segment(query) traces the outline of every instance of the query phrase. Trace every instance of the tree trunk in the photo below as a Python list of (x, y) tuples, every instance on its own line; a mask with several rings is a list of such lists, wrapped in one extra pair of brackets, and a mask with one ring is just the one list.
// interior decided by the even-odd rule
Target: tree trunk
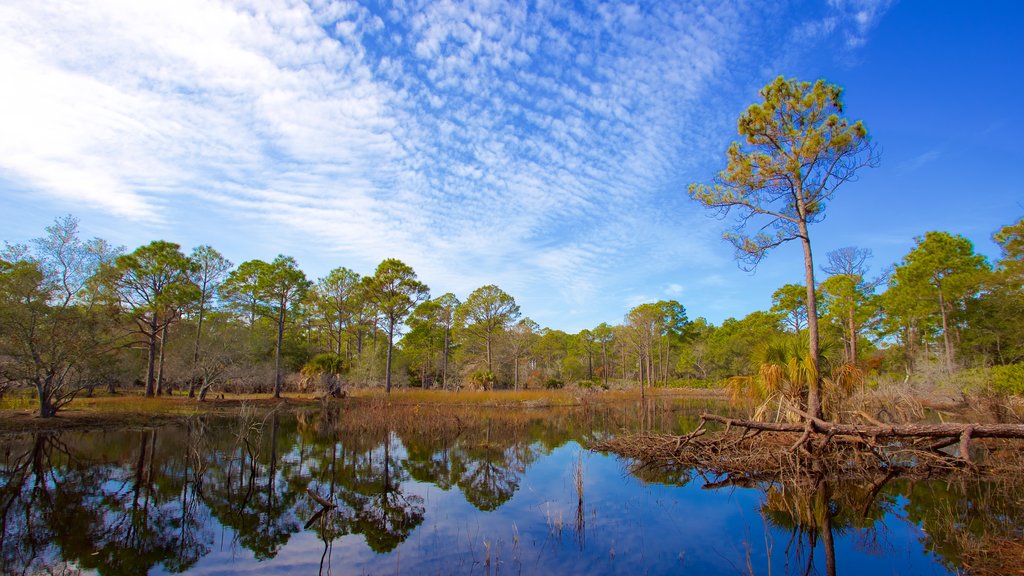
[(449, 331), (446, 326), (444, 334), (444, 344), (442, 366), (442, 388), (447, 391), (447, 374), (449, 345)]
[(157, 346), (156, 342), (158, 334), (156, 314), (154, 314), (149, 322), (148, 345), (147, 368), (145, 395), (147, 397), (153, 397), (155, 393), (155, 372), (157, 356)]
[(201, 333), (204, 319), (205, 305), (201, 304), (198, 313), (198, 318), (196, 335), (194, 343), (193, 366), (198, 363), (200, 348)]
[(341, 343), (342, 337), (345, 333), (345, 320), (342, 316), (341, 312), (339, 310), (338, 315), (338, 357), (341, 358)]
[(938, 292), (940, 309), (942, 322), (944, 343), (945, 361), (947, 373), (953, 373), (953, 350), (949, 335), (946, 305), (942, 291), (940, 286)]
[(621, 342), (620, 344), (621, 365), (622, 371), (622, 384), (624, 387), (627, 383), (627, 376), (626, 372), (627, 366), (625, 349), (625, 345)]
[(836, 576), (836, 562), (832, 515), (830, 503), (831, 491), (827, 482), (824, 482), (815, 496), (815, 505), (816, 509), (822, 516), (822, 524), (820, 528), (826, 560), (826, 576)]
[(164, 394), (163, 382), (164, 377), (165, 355), (165, 347), (169, 323), (165, 323), (160, 332), (160, 336), (158, 356), (159, 360), (158, 359), (156, 382), (156, 395), (159, 396)]
[(607, 354), (607, 342), (604, 340), (602, 340), (602, 374), (605, 388), (609, 387), (608, 386), (608, 377)]
[(514, 358), (514, 390), (519, 390), (519, 357), (517, 353)]
[(54, 416), (56, 411), (51, 401), (51, 392), (52, 388), (50, 382), (48, 381), (41, 383), (37, 381), (36, 388), (39, 401), (39, 414), (41, 418), (48, 418)]
[(493, 372), (492, 364), (491, 343), (491, 339), (489, 335), (485, 338), (486, 346), (486, 352), (487, 360), (488, 372)]
[[(802, 220), (799, 223), (799, 231), (804, 254), (806, 288), (807, 292), (807, 300), (808, 352), (813, 368), (813, 377), (809, 383), (807, 412), (814, 417), (818, 418), (822, 417), (822, 410), (820, 396), (821, 379), (819, 371), (819, 345), (818, 322), (812, 252), (806, 222)], [(801, 204), (801, 213), (804, 208)]]
[(850, 364), (857, 365), (857, 333), (855, 319), (855, 311), (852, 306), (849, 311), (848, 320)]
[(386, 394), (390, 394), (391, 388), (391, 371), (392, 365), (393, 343), (394, 323), (392, 323), (389, 331), (388, 332), (388, 344), (386, 366)]
[(280, 399), (282, 385), (281, 362), (281, 353), (283, 341), (283, 332), (285, 320), (285, 315), (286, 303), (283, 299), (279, 304), (280, 305), (275, 353), (275, 374), (274, 397)]

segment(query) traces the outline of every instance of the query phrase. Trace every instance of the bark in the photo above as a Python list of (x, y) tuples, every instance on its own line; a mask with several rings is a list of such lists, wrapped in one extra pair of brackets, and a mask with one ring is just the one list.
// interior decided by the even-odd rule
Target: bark
[[(819, 372), (819, 344), (818, 325), (812, 252), (806, 221), (802, 218), (799, 223), (800, 238), (803, 247), (805, 267), (805, 278), (807, 293), (808, 352), (814, 371), (814, 378), (809, 383), (807, 412), (815, 418), (820, 418), (822, 414), (820, 399), (820, 390), (821, 380)], [(800, 205), (801, 213), (805, 209), (801, 201)]]
[(944, 296), (940, 287), (938, 293), (940, 310), (943, 330), (944, 346), (946, 369), (948, 373), (952, 373), (953, 369), (953, 351), (949, 336), (947, 312)]
[(157, 357), (157, 338), (158, 326), (155, 313), (149, 322), (150, 331), (146, 334), (148, 338), (148, 345), (147, 368), (145, 397), (153, 397), (155, 392), (155, 369)]
[(851, 364), (856, 365), (857, 363), (857, 335), (855, 319), (855, 310), (851, 307), (849, 311), (848, 320), (849, 346), (850, 359), (849, 360)]
[(165, 361), (165, 347), (169, 323), (165, 323), (160, 332), (157, 372), (156, 379), (156, 395), (159, 396), (164, 394), (163, 384)]
[(446, 326), (444, 336), (444, 344), (442, 364), (442, 388), (447, 390), (447, 374), (449, 345), (449, 332)]
[(605, 388), (609, 387), (608, 386), (608, 377), (607, 354), (607, 342), (604, 340), (602, 340), (602, 374)]
[[(1024, 424), (977, 424), (957, 423), (935, 424), (871, 425), (863, 425), (832, 423), (815, 418), (810, 421), (811, 432), (827, 435), (884, 438), (956, 438), (955, 442), (961, 442), (966, 433), (967, 439), (978, 438), (1003, 438), (1024, 439)], [(702, 419), (753, 430), (804, 434), (809, 427), (807, 423), (780, 423), (733, 419), (713, 414), (705, 414)]]
[(285, 318), (286, 302), (282, 300), (280, 305), (275, 353), (275, 375), (274, 398), (280, 398), (282, 385), (282, 377), (280, 365), (282, 345), (283, 343), (283, 333)]
[(393, 349), (393, 335), (394, 325), (392, 322), (392, 328), (388, 333), (388, 344), (386, 366), (386, 394), (390, 394), (391, 388), (391, 373)]

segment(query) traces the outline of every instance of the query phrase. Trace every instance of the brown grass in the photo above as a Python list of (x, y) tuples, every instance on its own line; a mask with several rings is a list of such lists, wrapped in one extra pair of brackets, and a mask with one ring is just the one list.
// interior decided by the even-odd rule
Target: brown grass
[[(342, 407), (359, 409), (349, 411), (343, 425), (347, 427), (376, 427), (385, 422), (401, 427), (427, 423), (428, 427), (458, 429), (467, 421), (482, 417), (503, 420), (530, 420), (524, 414), (532, 409), (589, 406), (641, 400), (639, 391), (549, 390), (445, 391), (441, 390), (397, 389), (387, 396), (381, 388), (350, 389), (348, 398), (338, 401)], [(98, 393), (92, 397), (79, 397), (52, 418), (38, 418), (36, 402), (27, 395), (8, 395), (0, 400), (0, 432), (38, 431), (113, 426), (144, 426), (169, 422), (199, 414), (235, 414), (243, 404), (268, 409), (282, 405), (297, 407), (313, 407), (331, 403), (312, 393), (285, 393), (280, 401), (267, 394), (217, 394), (202, 402), (179, 395), (148, 398), (135, 391), (113, 395)], [(703, 390), (657, 389), (646, 393), (649, 399), (670, 400), (676, 398), (720, 398), (720, 394)], [(417, 410), (408, 413), (405, 408)]]
[(182, 396), (167, 396), (148, 398), (140, 394), (128, 393), (115, 395), (100, 395), (76, 399), (51, 418), (39, 418), (35, 403), (27, 403), (22, 399), (7, 397), (0, 404), (0, 432), (14, 432), (93, 428), (111, 426), (147, 426), (175, 421), (199, 414), (235, 414), (243, 404), (269, 408), (282, 404), (298, 406), (318, 404), (314, 395), (290, 394), (279, 400), (268, 395), (244, 394), (225, 394), (223, 398), (209, 399), (202, 402)]
[[(434, 404), (501, 407), (517, 406), (525, 408), (543, 407), (576, 406), (591, 402), (596, 403), (613, 403), (632, 400), (640, 400), (641, 396), (639, 390), (619, 390), (601, 391), (584, 389), (574, 390), (505, 390), (477, 391), (464, 390), (456, 392), (433, 389), (396, 389), (388, 396), (379, 388), (350, 390), (350, 396), (355, 399), (372, 399), (377, 400), (388, 399), (393, 405), (412, 404)], [(682, 398), (720, 398), (723, 394), (715, 390), (680, 389), (676, 388), (647, 390), (647, 397), (659, 399)]]

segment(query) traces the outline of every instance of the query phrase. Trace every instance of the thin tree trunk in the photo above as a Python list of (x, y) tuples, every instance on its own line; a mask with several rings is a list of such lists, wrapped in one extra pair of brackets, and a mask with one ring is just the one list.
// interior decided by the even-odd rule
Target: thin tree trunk
[(283, 300), (279, 302), (280, 307), (278, 321), (278, 325), (275, 354), (275, 374), (274, 397), (280, 399), (282, 385), (281, 362), (281, 353), (283, 341), (283, 332), (285, 320), (285, 316), (286, 302)]
[(341, 342), (345, 333), (345, 320), (342, 316), (341, 312), (338, 312), (338, 357), (341, 358)]
[(153, 397), (155, 393), (155, 374), (157, 355), (157, 341), (158, 333), (156, 316), (155, 313), (149, 323), (150, 330), (147, 335), (149, 340), (148, 344), (147, 367), (145, 397)]
[(849, 348), (850, 358), (849, 360), (851, 364), (856, 365), (857, 363), (857, 333), (855, 321), (855, 313), (853, 308), (851, 307), (848, 318), (849, 330)]
[(442, 388), (447, 390), (447, 376), (449, 345), (449, 330), (446, 326), (444, 334), (444, 343), (442, 367)]
[(940, 287), (938, 292), (943, 331), (945, 359), (946, 369), (947, 373), (953, 373), (953, 350), (949, 335), (947, 314), (944, 296)]
[(609, 387), (608, 386), (608, 376), (607, 353), (607, 342), (604, 340), (602, 340), (602, 374), (605, 388)]
[(198, 363), (199, 358), (201, 334), (204, 320), (205, 305), (201, 303), (198, 314), (197, 330), (194, 342), (193, 366)]
[(624, 387), (627, 383), (627, 372), (626, 374), (627, 366), (625, 348), (625, 344), (621, 343), (620, 344), (621, 365), (622, 371), (622, 384)]
[(587, 350), (588, 368), (588, 380), (593, 381), (593, 371), (592, 352), (589, 346)]
[(165, 361), (165, 348), (166, 340), (169, 324), (169, 322), (164, 324), (163, 328), (161, 330), (159, 349), (159, 360), (157, 369), (156, 386), (156, 395), (159, 396), (164, 393), (163, 384), (163, 380)]
[[(809, 384), (807, 412), (818, 419), (822, 416), (822, 411), (820, 395), (821, 380), (819, 370), (819, 342), (817, 309), (812, 252), (806, 222), (801, 220), (799, 224), (799, 229), (804, 255), (807, 298), (808, 351), (814, 374)], [(803, 213), (803, 207), (801, 202), (801, 213)]]
[(836, 562), (832, 515), (830, 504), (831, 491), (827, 482), (819, 489), (819, 495), (816, 495), (818, 509), (823, 516), (823, 524), (821, 528), (822, 541), (826, 560), (826, 576), (836, 576)]
[(386, 366), (386, 394), (390, 394), (391, 388), (391, 372), (392, 364), (393, 342), (393, 337), (394, 325), (392, 322), (391, 329), (388, 333), (388, 344)]
[(491, 342), (490, 336), (485, 338), (486, 346), (486, 352), (487, 360), (488, 372), (493, 372), (492, 365)]

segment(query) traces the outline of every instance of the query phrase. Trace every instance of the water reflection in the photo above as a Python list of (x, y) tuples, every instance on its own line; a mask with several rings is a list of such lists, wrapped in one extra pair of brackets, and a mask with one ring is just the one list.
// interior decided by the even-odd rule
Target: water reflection
[(475, 410), (475, 417), (394, 410), (385, 406), (357, 413), (347, 408), (298, 413), (244, 411), (238, 418), (193, 418), (181, 425), (148, 429), (24, 435), (0, 439), (4, 456), (0, 473), (1, 573), (98, 571), (104, 575), (223, 570), (248, 564), (279, 573), (337, 572), (566, 572), (613, 573), (692, 571), (706, 573), (794, 573), (906, 569), (918, 573), (947, 573), (985, 562), (999, 570), (993, 547), (1019, 545), (1024, 518), (1022, 481), (905, 482), (893, 477), (865, 486), (834, 479), (807, 478), (713, 489), (699, 471), (645, 469), (628, 478), (614, 458), (584, 453), (575, 443), (632, 429), (684, 432), (703, 410), (627, 405), (513, 414)]

